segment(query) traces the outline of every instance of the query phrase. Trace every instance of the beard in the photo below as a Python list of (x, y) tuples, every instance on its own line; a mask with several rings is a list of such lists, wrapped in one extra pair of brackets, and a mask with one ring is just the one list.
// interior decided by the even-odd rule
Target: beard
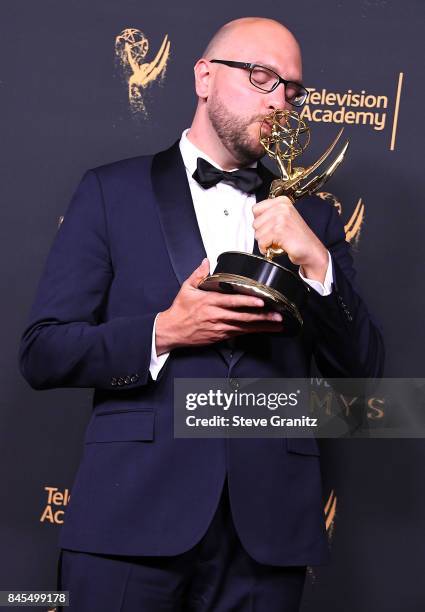
[(249, 131), (250, 124), (261, 122), (264, 118), (261, 116), (253, 116), (249, 118), (243, 118), (230, 112), (217, 95), (210, 97), (210, 103), (208, 107), (208, 117), (222, 144), (242, 166), (247, 165), (259, 160), (265, 153), (264, 149), (259, 140), (259, 136), (256, 140)]

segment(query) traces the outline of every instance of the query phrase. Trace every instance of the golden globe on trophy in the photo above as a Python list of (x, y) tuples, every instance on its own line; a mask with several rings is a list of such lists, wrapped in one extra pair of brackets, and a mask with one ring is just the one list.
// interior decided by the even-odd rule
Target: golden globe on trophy
[[(239, 293), (260, 297), (268, 308), (282, 312), (285, 321), (291, 323), (292, 329), (300, 331), (303, 321), (300, 311), (306, 301), (309, 289), (298, 275), (273, 260), (275, 256), (284, 254), (283, 250), (272, 244), (268, 248), (264, 258), (254, 254), (231, 251), (220, 254), (213, 274), (209, 275), (200, 283), (199, 288), (226, 293)], [(307, 123), (296, 111), (277, 109), (265, 117), (260, 128), (260, 141), (268, 155), (276, 161), (280, 177), (271, 182), (269, 198), (285, 195), (294, 203), (305, 195), (311, 195), (320, 189), (329, 179), (343, 160), (349, 143), (348, 139), (332, 163), (320, 171), (340, 139), (343, 129), (340, 130), (335, 139), (324, 153), (311, 165), (305, 168), (293, 165), (293, 161), (303, 153), (310, 141), (310, 129)]]

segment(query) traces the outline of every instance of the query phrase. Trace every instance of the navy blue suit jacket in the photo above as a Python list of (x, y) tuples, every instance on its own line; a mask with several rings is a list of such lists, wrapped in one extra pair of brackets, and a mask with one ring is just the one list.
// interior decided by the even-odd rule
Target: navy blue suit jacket
[[(173, 439), (173, 381), (175, 377), (308, 377), (313, 355), (323, 375), (330, 377), (380, 377), (383, 363), (382, 338), (352, 284), (355, 273), (340, 218), (332, 205), (316, 197), (306, 197), (296, 205), (303, 217), (333, 255), (334, 292), (326, 298), (311, 290), (302, 334), (297, 337), (268, 334), (241, 335), (233, 355), (222, 344), (173, 350), (157, 381), (152, 380), (149, 371), (153, 322), (157, 313), (169, 307), (181, 285), (205, 256), (178, 144), (157, 155), (127, 159), (88, 171), (79, 185), (51, 248), (21, 343), (19, 367), (32, 388), (79, 387), (94, 388), (93, 413), (86, 432), (83, 456), (77, 474), (60, 539), (61, 546), (76, 550), (126, 555), (170, 555), (182, 553), (200, 540), (212, 519), (227, 474), (234, 522), (244, 547), (258, 561), (275, 565), (325, 563), (327, 552), (318, 447), (315, 439)], [(265, 184), (257, 193), (257, 200), (266, 199), (272, 175), (260, 165)], [(286, 256), (276, 260), (288, 266)]]

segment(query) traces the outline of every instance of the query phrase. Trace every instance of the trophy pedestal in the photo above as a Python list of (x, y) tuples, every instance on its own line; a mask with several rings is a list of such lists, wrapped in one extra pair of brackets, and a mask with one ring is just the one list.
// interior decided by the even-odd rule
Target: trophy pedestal
[(263, 299), (266, 308), (282, 313), (284, 327), (294, 333), (299, 332), (303, 324), (300, 312), (307, 299), (309, 289), (295, 273), (275, 262), (256, 255), (234, 251), (230, 251), (221, 254), (218, 258), (218, 262), (213, 274), (208, 276), (200, 283), (199, 288), (205, 290), (217, 291), (223, 293), (236, 293), (254, 296)]

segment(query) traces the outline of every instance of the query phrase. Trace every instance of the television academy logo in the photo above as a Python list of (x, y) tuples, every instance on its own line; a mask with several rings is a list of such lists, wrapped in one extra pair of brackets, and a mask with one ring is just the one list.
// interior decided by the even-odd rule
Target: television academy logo
[(128, 97), (131, 108), (133, 112), (141, 112), (146, 119), (148, 115), (145, 103), (144, 96), (144, 90), (156, 80), (161, 84), (165, 76), (165, 73), (170, 54), (170, 42), (166, 33), (156, 56), (151, 62), (145, 60), (149, 50), (149, 42), (145, 34), (138, 29), (134, 28), (127, 28), (122, 30), (115, 40), (115, 53), (128, 86)]
[(325, 89), (318, 90), (313, 87), (308, 87), (309, 95), (306, 103), (301, 112), (301, 118), (313, 123), (329, 123), (351, 125), (367, 126), (378, 132), (385, 130), (388, 124), (388, 118), (392, 116), (391, 137), (389, 147), (391, 151), (395, 150), (397, 127), (404, 73), (399, 72), (394, 102), (386, 95), (376, 95), (363, 90), (359, 92), (354, 92), (350, 89), (344, 92), (329, 91)]
[(69, 504), (70, 498), (69, 490), (66, 487), (62, 492), (58, 487), (45, 486), (44, 489), (47, 494), (46, 504), (40, 518), (40, 522), (47, 522), (53, 524), (63, 524), (64, 520), (65, 508)]

